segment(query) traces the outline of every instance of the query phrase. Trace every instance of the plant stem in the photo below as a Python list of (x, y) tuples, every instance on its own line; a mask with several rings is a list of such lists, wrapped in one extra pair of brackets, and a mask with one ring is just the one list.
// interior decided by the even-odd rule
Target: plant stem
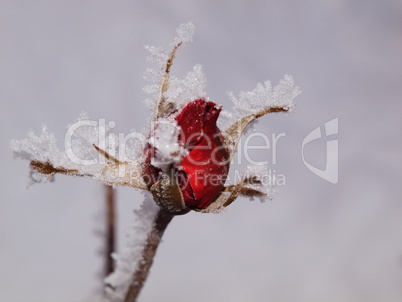
[(174, 216), (174, 215), (164, 210), (160, 209), (154, 218), (154, 222), (152, 228), (147, 237), (146, 243), (142, 251), (142, 256), (137, 269), (133, 274), (133, 278), (126, 294), (124, 302), (135, 302), (145, 282), (147, 277), (155, 255), (160, 242), (164, 232), (166, 228)]
[(115, 209), (116, 207), (115, 190), (110, 186), (105, 185), (105, 193), (106, 201), (105, 199), (106, 205), (105, 204), (106, 212), (106, 221), (105, 244), (105, 250), (104, 275), (105, 277), (114, 271), (115, 266), (114, 261), (111, 256), (115, 251), (116, 239), (115, 233), (116, 231), (116, 213)]

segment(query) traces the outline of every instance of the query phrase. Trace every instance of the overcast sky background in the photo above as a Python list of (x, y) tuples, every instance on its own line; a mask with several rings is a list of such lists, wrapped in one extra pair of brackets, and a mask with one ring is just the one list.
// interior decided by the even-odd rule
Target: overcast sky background
[[(148, 65), (144, 44), (167, 47), (175, 35), (175, 28), (182, 22), (193, 21), (196, 27), (194, 41), (178, 52), (172, 72), (182, 77), (197, 63), (201, 64), (208, 80), (208, 94), (211, 100), (227, 108), (231, 107), (226, 91), (252, 90), (257, 83), (269, 79), (275, 84), (286, 74), (291, 74), (303, 93), (296, 99), (297, 105), (293, 115), (278, 114), (261, 118), (255, 130), (268, 134), (287, 133), (278, 146), (277, 163), (270, 167), (286, 177), (286, 186), (279, 186), (274, 200), (264, 203), (239, 199), (222, 215), (192, 213), (175, 219), (168, 228), (139, 301), (274, 301), (279, 302), (302, 301), (402, 301), (402, 188), (401, 183), (402, 121), (402, 4), (399, 0), (377, 1), (187, 1), (66, 1), (52, 0), (28, 1), (2, 0), (0, 4), (0, 121), (1, 125), (0, 240), (0, 301), (86, 302), (98, 287), (102, 263), (98, 252), (103, 242), (94, 233), (101, 226), (102, 186), (86, 179), (58, 176), (55, 183), (34, 185), (27, 190), (28, 174), (27, 162), (13, 160), (9, 145), (11, 139), (25, 137), (30, 128), (39, 132), (43, 123), (58, 137), (61, 148), (67, 126), (85, 109), (92, 119), (105, 118), (116, 122), (115, 131), (128, 133), (131, 129), (143, 130), (149, 113), (143, 103), (145, 98), (143, 73)], [(301, 143), (308, 133), (333, 118), (339, 118), (339, 183), (335, 185), (319, 178), (306, 168), (301, 157)], [(137, 190), (120, 187), (117, 191), (119, 214), (119, 247), (124, 246), (124, 234), (143, 197)], [(326, 139), (311, 143), (305, 151), (307, 161), (322, 169), (325, 165)], [(272, 153), (265, 150), (254, 154), (256, 160), (271, 159)]]

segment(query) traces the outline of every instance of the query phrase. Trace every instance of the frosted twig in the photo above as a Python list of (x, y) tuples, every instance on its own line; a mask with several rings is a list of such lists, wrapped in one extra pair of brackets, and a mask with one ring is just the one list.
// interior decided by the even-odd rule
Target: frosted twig
[(135, 302), (145, 282), (147, 277), (155, 255), (160, 242), (164, 232), (166, 228), (174, 216), (174, 215), (164, 210), (160, 209), (154, 219), (154, 222), (152, 228), (147, 236), (146, 242), (143, 248), (142, 253), (142, 259), (133, 275), (131, 283), (125, 296), (124, 302)]

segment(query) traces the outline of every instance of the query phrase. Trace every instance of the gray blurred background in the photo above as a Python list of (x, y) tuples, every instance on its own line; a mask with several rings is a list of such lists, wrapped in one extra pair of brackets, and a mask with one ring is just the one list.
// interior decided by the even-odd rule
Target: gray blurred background
[[(193, 21), (196, 27), (194, 41), (178, 51), (172, 73), (182, 77), (197, 63), (201, 64), (208, 80), (208, 96), (228, 109), (232, 106), (225, 91), (252, 90), (258, 82), (270, 79), (275, 84), (286, 74), (291, 74), (304, 93), (296, 99), (295, 113), (266, 116), (257, 125), (255, 130), (268, 134), (286, 132), (278, 147), (277, 163), (270, 167), (286, 177), (286, 185), (277, 187), (275, 199), (264, 203), (239, 199), (222, 215), (192, 213), (175, 219), (166, 233), (140, 301), (279, 301), (402, 301), (402, 187), (401, 183), (402, 43), (402, 4), (399, 0), (377, 1), (191, 1), (67, 1), (51, 0), (29, 1), (2, 0), (0, 4), (1, 195), (0, 206), (0, 301), (85, 302), (99, 287), (102, 262), (99, 252), (103, 241), (95, 234), (102, 224), (103, 188), (90, 180), (59, 176), (54, 183), (34, 185), (27, 190), (28, 174), (27, 162), (13, 160), (9, 145), (11, 138), (24, 138), (30, 128), (39, 132), (43, 123), (59, 138), (61, 148), (67, 126), (84, 109), (92, 119), (104, 118), (117, 122), (115, 132), (141, 131), (146, 125), (147, 110), (143, 102), (145, 98), (143, 73), (148, 66), (144, 44), (166, 47), (175, 36), (175, 28), (182, 22)], [(339, 182), (335, 185), (318, 177), (306, 168), (301, 158), (301, 143), (308, 133), (333, 118), (339, 118)], [(119, 215), (119, 249), (124, 245), (125, 233), (143, 197), (137, 190), (120, 187), (117, 191)], [(325, 164), (326, 140), (317, 140), (306, 147), (306, 160), (323, 170)], [(271, 159), (269, 150), (254, 153), (256, 160)]]

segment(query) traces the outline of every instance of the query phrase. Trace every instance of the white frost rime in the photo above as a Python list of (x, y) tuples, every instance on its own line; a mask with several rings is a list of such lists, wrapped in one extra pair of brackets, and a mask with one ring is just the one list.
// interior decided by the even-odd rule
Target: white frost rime
[(105, 283), (109, 286), (106, 288), (109, 301), (116, 302), (124, 301), (125, 294), (132, 281), (132, 277), (142, 259), (142, 252), (146, 243), (147, 237), (153, 226), (155, 217), (159, 209), (150, 197), (148, 193), (145, 193), (145, 199), (140, 208), (134, 211), (135, 213), (135, 218), (131, 228), (127, 233), (126, 241), (126, 245), (122, 252), (118, 254), (114, 254), (113, 257), (115, 259), (116, 267), (115, 271), (106, 278)]
[[(15, 157), (27, 160), (33, 165), (38, 164), (39, 169), (31, 169), (31, 180), (34, 182), (45, 182), (52, 181), (55, 174), (59, 173), (63, 174), (92, 177), (96, 181), (108, 184), (115, 186), (120, 185), (127, 185), (139, 188), (144, 188), (140, 168), (140, 161), (145, 139), (140, 133), (130, 133), (135, 139), (124, 141), (124, 146), (119, 146), (117, 136), (109, 134), (110, 129), (103, 118), (98, 121), (90, 120), (85, 113), (82, 113), (75, 123), (70, 124), (67, 129), (64, 139), (64, 148), (59, 149), (54, 134), (49, 133), (46, 126), (42, 127), (42, 132), (38, 135), (31, 131), (25, 139), (11, 141), (11, 147)], [(137, 157), (131, 160), (128, 155)], [(94, 145), (101, 149), (97, 151)], [(126, 150), (131, 152), (126, 154)], [(118, 165), (115, 161), (119, 161)]]
[[(246, 178), (254, 178), (260, 183), (249, 184), (245, 187), (248, 187), (254, 189), (266, 194), (265, 196), (260, 196), (259, 198), (261, 202), (265, 201), (267, 199), (271, 199), (274, 192), (273, 187), (273, 181), (272, 177), (269, 172), (270, 171), (268, 165), (248, 165), (245, 174)], [(252, 199), (254, 197), (249, 197)]]
[[(67, 165), (69, 161), (65, 153), (59, 150), (54, 134), (48, 132), (47, 126), (43, 126), (41, 134), (37, 135), (32, 131), (30, 131), (25, 139), (11, 141), (11, 148), (14, 153), (14, 157), (31, 161), (33, 160), (45, 162), (52, 162), (60, 166)], [(33, 170), (31, 176), (32, 180), (38, 182), (47, 182), (53, 180), (53, 175), (45, 175)]]
[(187, 105), (188, 103), (198, 99), (205, 98), (207, 97), (206, 88), (206, 78), (202, 70), (202, 65), (195, 65), (192, 71), (188, 72), (184, 79), (178, 79), (177, 77), (173, 76), (170, 77), (170, 81), (169, 90), (165, 94), (165, 96), (169, 101), (174, 103), (179, 111)]
[(232, 92), (227, 92), (234, 105), (232, 112), (224, 111), (221, 114), (223, 118), (218, 120), (219, 125), (222, 129), (226, 129), (237, 121), (246, 116), (251, 114), (255, 114), (270, 107), (283, 107), (291, 111), (294, 106), (293, 99), (301, 93), (299, 87), (295, 86), (292, 76), (288, 75), (285, 75), (278, 85), (272, 88), (271, 81), (265, 81), (264, 84), (258, 83), (254, 90), (245, 92), (241, 91), (237, 99)]
[[(191, 23), (185, 23), (180, 25), (177, 31), (177, 35), (171, 45), (171, 49), (167, 50), (159, 47), (151, 46), (144, 47), (150, 52), (149, 60), (157, 65), (155, 69), (148, 68), (143, 77), (151, 83), (144, 87), (144, 91), (150, 94), (150, 98), (146, 99), (146, 105), (153, 114), (160, 91), (160, 85), (162, 81), (165, 70), (166, 62), (169, 57), (170, 51), (179, 45), (183, 45), (188, 42), (191, 41), (194, 33), (194, 25)], [(179, 110), (184, 107), (187, 103), (193, 100), (206, 97), (206, 78), (202, 71), (201, 65), (197, 65), (188, 73), (184, 79), (180, 79), (174, 76), (170, 75), (169, 80), (169, 90), (164, 94), (168, 101), (175, 104), (175, 108)]]
[(182, 158), (186, 153), (185, 149), (180, 145), (178, 140), (179, 134), (181, 129), (180, 128), (175, 120), (171, 119), (160, 118), (155, 128), (154, 133), (149, 140), (149, 143), (156, 148), (155, 157), (152, 158), (151, 164), (154, 166), (162, 169), (162, 171), (166, 171), (171, 164), (179, 164)]

